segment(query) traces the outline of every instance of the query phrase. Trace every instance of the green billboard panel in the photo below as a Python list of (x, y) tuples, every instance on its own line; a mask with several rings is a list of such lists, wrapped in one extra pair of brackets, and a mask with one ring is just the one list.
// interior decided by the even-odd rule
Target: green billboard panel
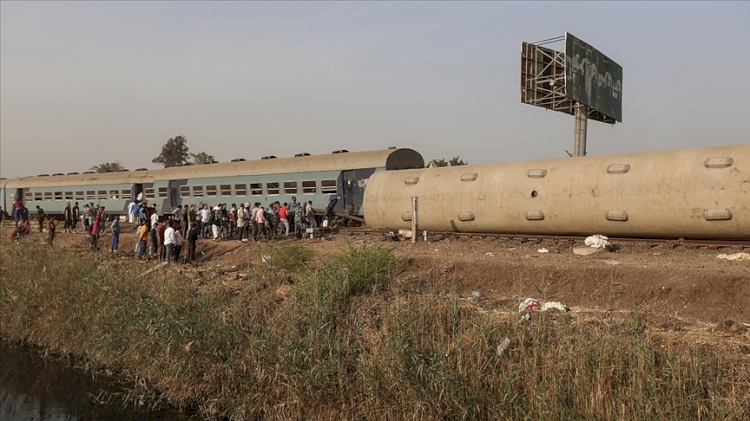
[(565, 84), (567, 97), (574, 101), (586, 105), (592, 109), (618, 122), (622, 122), (622, 67), (618, 64), (588, 44), (566, 32), (565, 41)]

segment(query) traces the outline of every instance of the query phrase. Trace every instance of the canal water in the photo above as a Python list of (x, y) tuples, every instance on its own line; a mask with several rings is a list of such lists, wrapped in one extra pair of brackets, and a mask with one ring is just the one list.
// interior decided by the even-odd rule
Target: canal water
[(94, 378), (80, 369), (73, 368), (59, 359), (42, 357), (40, 350), (0, 339), (0, 421), (59, 420), (71, 421), (106, 420), (116, 421), (135, 420), (178, 420), (199, 419), (197, 415), (172, 409), (147, 411), (134, 408), (132, 404), (124, 407), (121, 399), (112, 399), (110, 403), (101, 403), (96, 401), (96, 396), (104, 396), (103, 391), (110, 394), (123, 391), (113, 379), (98, 375)]

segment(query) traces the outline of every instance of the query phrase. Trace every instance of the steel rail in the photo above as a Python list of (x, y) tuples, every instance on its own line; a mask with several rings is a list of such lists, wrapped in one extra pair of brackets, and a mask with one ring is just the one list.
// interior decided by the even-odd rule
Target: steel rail
[[(503, 239), (507, 242), (524, 243), (540, 243), (547, 242), (576, 244), (584, 242), (586, 236), (551, 235), (509, 234), (487, 233), (428, 232), (428, 238), (433, 239), (437, 238), (442, 239), (448, 238), (463, 239)], [(610, 243), (616, 245), (620, 243), (643, 244), (650, 246), (663, 245), (675, 247), (682, 246), (705, 247), (727, 247), (750, 248), (750, 240), (724, 240), (702, 239), (668, 238), (641, 238), (619, 237), (608, 237)], [(398, 231), (388, 230), (376, 230), (364, 228), (338, 228), (330, 231), (350, 235), (377, 235), (386, 237), (395, 235)]]

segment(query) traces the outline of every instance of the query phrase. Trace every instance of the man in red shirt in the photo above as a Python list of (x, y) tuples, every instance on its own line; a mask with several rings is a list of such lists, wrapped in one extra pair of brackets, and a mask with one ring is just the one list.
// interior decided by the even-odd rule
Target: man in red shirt
[(288, 215), (288, 209), (286, 201), (279, 210), (279, 214), (280, 220), (285, 230), (285, 236), (289, 236), (290, 224), (289, 226)]

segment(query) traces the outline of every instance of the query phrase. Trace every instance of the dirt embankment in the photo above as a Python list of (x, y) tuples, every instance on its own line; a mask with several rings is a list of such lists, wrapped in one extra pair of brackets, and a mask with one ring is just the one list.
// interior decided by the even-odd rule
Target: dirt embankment
[[(513, 244), (496, 240), (438, 240), (425, 243), (387, 242), (405, 262), (405, 272), (417, 279), (427, 280), (437, 277), (448, 277), (453, 280), (456, 292), (468, 300), (476, 290), (482, 295), (476, 301), (478, 306), (487, 311), (514, 311), (524, 298), (531, 297), (544, 301), (559, 301), (579, 313), (635, 310), (667, 329), (691, 326), (728, 331), (746, 331), (750, 322), (750, 261), (731, 261), (716, 258), (718, 254), (739, 252), (743, 250), (661, 246), (654, 247), (625, 245), (612, 251), (585, 256), (574, 255), (569, 246), (550, 244)], [(263, 263), (261, 255), (267, 252), (270, 243), (243, 243), (231, 240), (215, 242), (201, 239), (198, 246), (199, 268), (218, 265), (228, 268), (243, 262)], [(380, 243), (380, 238), (334, 235), (326, 240), (298, 240), (315, 251), (318, 263), (329, 255), (338, 253), (350, 243)], [(54, 247), (74, 247), (84, 254), (88, 253), (88, 235), (57, 233)], [(124, 223), (118, 253), (110, 258), (131, 258), (135, 242), (134, 228)], [(100, 254), (107, 254), (111, 237), (107, 233), (99, 240)], [(47, 241), (47, 234), (34, 232), (27, 241)], [(12, 229), (5, 223), (1, 234), (7, 237)], [(549, 251), (545, 254), (537, 251), (543, 247)]]

